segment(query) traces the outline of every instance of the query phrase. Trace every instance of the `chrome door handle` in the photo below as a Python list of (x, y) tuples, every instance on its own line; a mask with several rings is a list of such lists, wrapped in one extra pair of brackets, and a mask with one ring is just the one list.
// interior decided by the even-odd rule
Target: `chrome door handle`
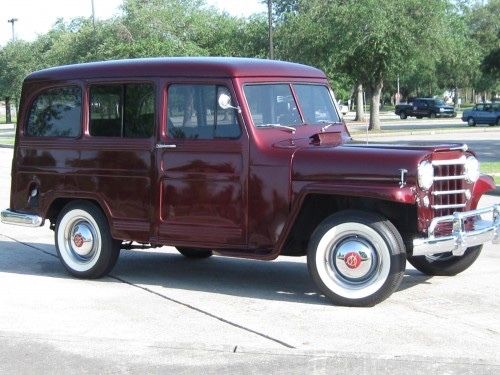
[(172, 149), (177, 147), (177, 145), (175, 144), (157, 144), (156, 147), (158, 149)]

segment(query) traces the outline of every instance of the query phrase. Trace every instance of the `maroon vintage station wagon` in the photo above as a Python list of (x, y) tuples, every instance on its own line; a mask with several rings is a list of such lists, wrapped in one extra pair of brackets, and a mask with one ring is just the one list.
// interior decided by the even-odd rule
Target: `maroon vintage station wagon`
[(491, 177), (479, 174), (479, 162), (465, 144), (428, 145), (360, 143), (352, 140), (338, 109), (324, 73), (312, 67), (283, 62), (232, 58), (158, 58), (91, 63), (47, 69), (31, 74), (24, 80), (13, 161), (10, 209), (2, 211), (2, 222), (38, 227), (49, 219), (59, 257), (69, 273), (82, 278), (96, 278), (106, 275), (116, 263), (120, 250), (146, 244), (152, 247), (172, 245), (188, 258), (203, 258), (215, 254), (270, 260), (280, 255), (306, 256), (310, 273), (319, 290), (337, 305), (366, 306), (381, 302), (399, 287), (407, 260), (427, 275), (453, 275), (466, 269), (476, 260), (484, 242), (500, 243), (500, 205), (476, 209), (481, 195), (495, 186)]

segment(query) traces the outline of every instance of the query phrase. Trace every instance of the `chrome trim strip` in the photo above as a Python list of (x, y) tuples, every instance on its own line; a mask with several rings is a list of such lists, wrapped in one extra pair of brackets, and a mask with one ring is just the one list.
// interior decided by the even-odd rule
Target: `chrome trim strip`
[(462, 189), (460, 190), (437, 191), (434, 191), (433, 190), (432, 195), (437, 196), (445, 195), (460, 194), (465, 194), (467, 190), (465, 189)]
[[(494, 244), (500, 244), (500, 203), (490, 207), (464, 212), (456, 212), (452, 215), (437, 217), (433, 219), (428, 229), (428, 236), (423, 238), (417, 238), (413, 240), (413, 256), (420, 256), (450, 252), (456, 256), (462, 256), (467, 248), (483, 244), (490, 241)], [(453, 226), (452, 234), (448, 236), (444, 236), (436, 237), (434, 232), (438, 224), (451, 222)], [(484, 214), (491, 214), (492, 220), (487, 220), (479, 219), (474, 222), (474, 228), (466, 232), (464, 223), (466, 219), (476, 217)]]
[(19, 225), (24, 226), (35, 227), (39, 227), (43, 225), (44, 219), (40, 216), (21, 213), (16, 212), (6, 209), (1, 212), (1, 222), (7, 224)]
[(450, 176), (440, 176), (434, 177), (434, 181), (438, 181), (455, 180), (461, 180), (466, 178), (466, 175), (452, 175)]
[[(462, 144), (461, 146), (456, 147), (452, 147), (451, 146), (450, 151), (460, 150), (464, 152), (468, 151), (468, 145), (466, 144)], [(455, 113), (453, 112), (455, 111), (451, 112), (451, 113)]]
[(432, 160), (432, 162), (431, 162), (433, 166), (439, 166), (458, 165), (465, 165), (466, 159), (465, 155), (462, 155), (461, 157), (457, 159), (445, 160)]
[(440, 205), (431, 205), (431, 208), (437, 210), (443, 209), (458, 208), (462, 208), (466, 206), (466, 204), (464, 203), (462, 204), (458, 204)]

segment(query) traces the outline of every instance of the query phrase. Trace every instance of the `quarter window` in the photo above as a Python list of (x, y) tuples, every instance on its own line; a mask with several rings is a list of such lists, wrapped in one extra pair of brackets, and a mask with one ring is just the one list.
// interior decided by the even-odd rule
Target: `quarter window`
[(26, 131), (27, 136), (48, 137), (78, 137), (81, 133), (81, 89), (75, 85), (70, 87), (60, 87), (47, 90), (39, 95), (32, 104), (29, 115)]
[(167, 126), (169, 137), (179, 139), (234, 139), (239, 137), (241, 133), (236, 114), (234, 109), (223, 109), (218, 106), (217, 99), (220, 93), (229, 91), (224, 86), (211, 85), (174, 84), (168, 87), (168, 107)]
[(140, 84), (123, 84), (101, 85), (93, 85), (90, 89), (90, 135), (95, 136), (136, 138), (148, 138), (152, 136), (154, 132), (154, 120), (155, 116), (154, 105), (154, 85), (142, 83)]

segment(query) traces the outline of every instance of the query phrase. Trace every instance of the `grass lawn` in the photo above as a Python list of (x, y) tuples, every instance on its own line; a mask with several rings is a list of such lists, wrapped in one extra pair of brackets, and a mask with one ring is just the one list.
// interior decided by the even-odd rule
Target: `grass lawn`
[(500, 185), (500, 162), (482, 162), (481, 165), (481, 172), (492, 175), (494, 177), (496, 184)]

